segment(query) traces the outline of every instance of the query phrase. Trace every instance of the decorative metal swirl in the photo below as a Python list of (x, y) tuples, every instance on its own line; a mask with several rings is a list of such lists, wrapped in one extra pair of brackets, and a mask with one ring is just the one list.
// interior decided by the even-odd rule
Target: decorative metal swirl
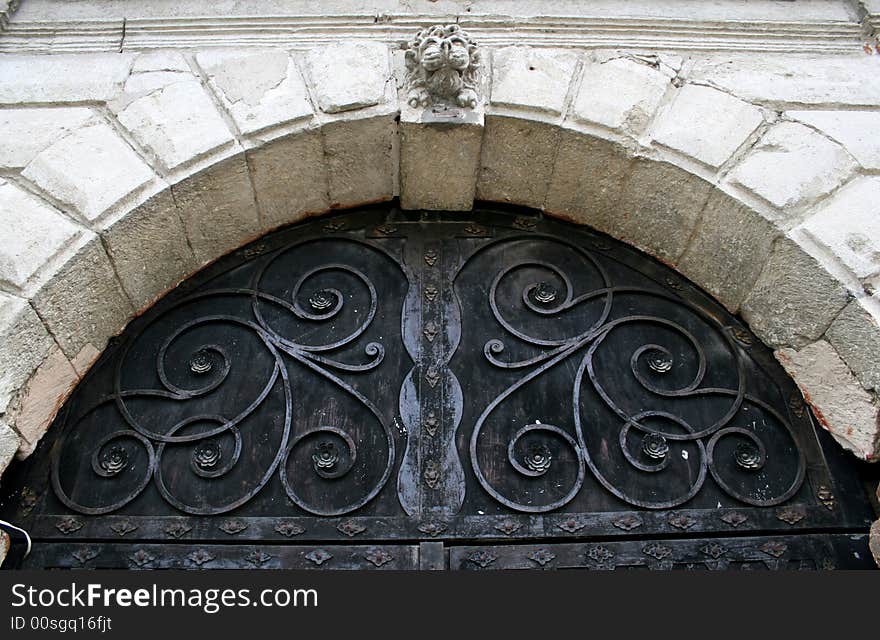
[[(479, 484), (499, 503), (522, 512), (550, 512), (573, 500), (582, 487), (585, 465), (602, 486), (622, 501), (642, 508), (665, 509), (683, 505), (699, 493), (708, 475), (732, 498), (756, 506), (778, 505), (792, 497), (802, 485), (806, 462), (788, 421), (766, 403), (746, 391), (745, 357), (731, 335), (713, 315), (660, 287), (613, 286), (598, 256), (563, 239), (532, 234), (527, 238), (515, 235), (483, 246), (468, 261), (501, 245), (508, 256), (513, 255), (515, 243), (525, 240), (531, 244), (525, 254), (560, 255), (560, 264), (524, 258), (497, 271), (487, 296), (492, 315), (508, 337), (493, 337), (484, 343), (484, 357), (494, 368), (527, 371), (492, 399), (476, 421), (470, 440), (470, 461)], [(525, 432), (541, 429), (567, 444), (577, 454), (577, 467), (567, 471), (577, 476), (561, 497), (524, 501), (513, 494), (529, 484), (502, 482), (497, 472), (489, 478), (483, 467), (490, 459), (481, 447), (486, 429), (493, 430), (492, 440), (508, 436), (508, 465), (523, 477), (541, 480), (563, 467), (549, 461), (549, 449), (530, 464), (529, 452), (514, 454)], [(498, 412), (521, 389), (571, 358), (579, 359), (570, 392), (573, 412), (571, 425), (534, 425), (512, 430)], [(605, 371), (599, 363), (620, 361), (622, 348), (630, 349), (628, 374), (641, 390), (637, 397), (617, 397), (622, 370)], [(612, 416), (611, 422), (588, 422), (584, 420), (585, 384), (592, 402), (602, 403)], [(765, 468), (773, 462), (775, 472), (784, 468), (779, 451), (795, 463), (784, 483), (770, 484)], [(737, 376), (732, 389), (706, 384), (713, 366)], [(579, 263), (578, 277), (593, 282), (588, 290), (579, 294), (561, 262)], [(650, 299), (670, 309), (670, 317), (632, 312)], [(522, 294), (506, 293), (507, 309), (503, 312), (498, 292), (506, 280), (519, 283)], [(507, 339), (516, 343), (518, 353), (530, 348), (534, 356), (504, 361)], [(558, 332), (563, 325), (570, 335), (552, 337), (535, 332), (534, 324), (542, 322)], [(523, 268), (527, 274), (546, 273), (525, 286), (511, 277)], [(665, 472), (684, 480), (668, 486), (655, 478)], [(765, 438), (777, 439), (776, 458), (768, 458)], [(646, 333), (656, 337), (650, 342), (632, 346), (633, 340)], [(711, 341), (712, 363), (701, 340)], [(614, 341), (613, 352), (603, 355), (604, 346)], [(616, 440), (617, 455), (606, 448)], [(510, 300), (520, 300), (520, 308), (514, 308)], [(545, 243), (541, 251), (535, 249), (537, 241)], [(681, 413), (669, 408), (681, 403)], [(708, 398), (715, 398), (708, 415)]]
[[(316, 515), (340, 515), (358, 509), (376, 497), (387, 482), (395, 463), (395, 442), (391, 429), (374, 403), (342, 376), (373, 371), (385, 360), (385, 348), (379, 340), (363, 345), (364, 362), (347, 362), (332, 354), (348, 354), (373, 324), (379, 304), (377, 289), (363, 267), (333, 262), (322, 263), (300, 272), (292, 285), (284, 281), (293, 257), (307, 249), (311, 257), (334, 254), (333, 246), (315, 252), (317, 242), (357, 245), (361, 266), (384, 259), (400, 269), (395, 259), (372, 243), (339, 237), (294, 243), (256, 259), (250, 287), (216, 286), (190, 294), (151, 315), (120, 350), (113, 367), (112, 391), (67, 424), (53, 447), (51, 481), (56, 495), (71, 510), (95, 516), (116, 511), (137, 498), (152, 482), (168, 505), (192, 515), (213, 515), (237, 509), (255, 497), (276, 473), (288, 497), (303, 510)], [(305, 372), (333, 384), (362, 409), (354, 423), (314, 428), (291, 424), (299, 384), (309, 384), (290, 373), (289, 362), (299, 363)], [(75, 458), (88, 450), (91, 473), (104, 480), (99, 501), (86, 502), (76, 496), (77, 479), (85, 472)], [(315, 497), (314, 480), (349, 484), (346, 503), (329, 505)], [(121, 425), (88, 448), (88, 430), (76, 428), (84, 422)], [(257, 382), (255, 395), (242, 404), (237, 393), (222, 393), (223, 388), (238, 385), (243, 380)], [(155, 385), (128, 387), (127, 380), (149, 381), (151, 375), (136, 364), (147, 361), (151, 351), (155, 359)], [(144, 405), (157, 402), (166, 407), (158, 420)], [(368, 487), (361, 466), (379, 465)], [(221, 490), (207, 490), (203, 483), (228, 478)], [(219, 313), (199, 314), (197, 310), (208, 301)], [(360, 442), (370, 441), (369, 456), (358, 456)], [(250, 354), (247, 361), (233, 362), (232, 353)], [(278, 423), (260, 424), (272, 415), (281, 416)], [(293, 461), (300, 447), (306, 447), (306, 457)], [(349, 300), (362, 300), (347, 312)]]

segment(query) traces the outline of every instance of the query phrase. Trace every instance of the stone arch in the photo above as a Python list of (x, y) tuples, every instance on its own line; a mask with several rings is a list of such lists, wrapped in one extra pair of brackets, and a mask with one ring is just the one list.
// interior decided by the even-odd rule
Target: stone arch
[[(0, 264), (0, 372), (1, 465), (31, 452), (63, 400), (111, 338), (134, 316), (196, 269), (277, 227), (331, 210), (400, 197), (404, 208), (470, 209), (475, 198), (529, 206), (606, 232), (669, 264), (743, 317), (793, 375), (824, 425), (861, 459), (878, 455), (877, 398), (880, 327), (871, 288), (878, 269), (871, 248), (869, 207), (880, 186), (865, 160), (834, 131), (834, 119), (778, 110), (691, 75), (674, 57), (598, 57), (574, 51), (513, 47), (491, 51), (491, 73), (486, 79), (488, 102), (466, 124), (429, 124), (398, 99), (399, 53), (380, 43), (354, 41), (296, 53), (277, 50), (124, 53), (42, 57), (8, 56), (0, 62), (0, 74), (11, 79), (0, 92), (0, 165), (0, 217), (9, 233)], [(86, 80), (71, 72), (86, 61), (96, 71)], [(68, 84), (48, 81), (69, 74)]]

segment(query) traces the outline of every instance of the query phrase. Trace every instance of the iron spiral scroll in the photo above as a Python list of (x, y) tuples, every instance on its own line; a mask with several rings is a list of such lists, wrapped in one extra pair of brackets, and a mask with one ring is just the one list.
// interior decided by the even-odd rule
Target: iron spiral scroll
[[(276, 477), (291, 503), (314, 516), (335, 516), (355, 511), (375, 498), (386, 484), (394, 468), (396, 442), (388, 421), (365, 389), (351, 380), (376, 370), (387, 357), (383, 339), (370, 336), (381, 302), (370, 270), (406, 281), (397, 262), (375, 244), (351, 238), (333, 237), (294, 242), (247, 262), (250, 286), (230, 286), (236, 278), (225, 273), (150, 315), (115, 353), (107, 386), (111, 391), (67, 420), (51, 451), (51, 483), (55, 495), (69, 510), (88, 515), (105, 515), (122, 509), (152, 486), (169, 506), (189, 515), (216, 515), (238, 509), (256, 497)], [(321, 413), (321, 406), (297, 407), (316, 378), (328, 384), (346, 398), (335, 403), (334, 420), (294, 423), (293, 414)], [(315, 478), (342, 488), (345, 502), (324, 501), (315, 489)], [(79, 487), (100, 482), (100, 492), (90, 492), (91, 501), (76, 494)], [(342, 253), (358, 257), (342, 263), (328, 258)], [(292, 376), (289, 361), (300, 365)], [(246, 399), (241, 389), (254, 389)], [(118, 426), (101, 436), (107, 425)], [(370, 442), (370, 451), (357, 450)]]
[[(484, 361), (507, 376), (503, 390), (493, 396), (476, 419), (469, 440), (469, 459), (478, 483), (498, 504), (523, 513), (548, 513), (570, 504), (582, 491), (587, 477), (592, 476), (599, 486), (626, 504), (643, 509), (669, 509), (685, 505), (701, 492), (709, 476), (722, 492), (739, 503), (765, 508), (786, 502), (800, 490), (806, 474), (806, 460), (791, 422), (756, 387), (742, 330), (723, 323), (721, 318), (679, 296), (676, 287), (663, 286), (643, 276), (617, 285), (608, 271), (601, 243), (593, 251), (558, 237), (531, 234), (504, 238), (481, 248), (468, 262), (476, 262), (475, 272), (493, 262), (492, 255), (518, 256), (496, 271), (487, 295), (491, 321), (501, 330), (483, 343)], [(532, 409), (526, 400), (505, 413), (504, 408), (522, 394), (538, 397), (528, 389), (556, 369), (566, 370), (555, 378), (557, 396), (543, 399), (549, 405), (568, 402), (568, 416), (557, 412), (554, 425), (521, 414)], [(513, 483), (496, 469), (505, 466), (523, 482)], [(543, 485), (538, 491), (516, 487), (529, 487), (536, 477)], [(732, 384), (718, 384), (721, 369)], [(567, 456), (567, 465), (553, 463), (558, 456)], [(517, 357), (506, 355), (515, 346)]]

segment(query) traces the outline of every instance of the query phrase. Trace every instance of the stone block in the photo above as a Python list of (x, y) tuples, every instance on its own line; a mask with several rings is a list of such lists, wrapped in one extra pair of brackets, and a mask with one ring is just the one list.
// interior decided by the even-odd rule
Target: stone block
[(124, 288), (136, 309), (144, 308), (173, 286), (196, 270), (197, 262), (187, 242), (187, 237), (170, 190), (166, 189), (131, 211), (103, 231), (102, 235), (112, 262)]
[(671, 104), (659, 114), (651, 133), (652, 138), (659, 144), (684, 154), (716, 169), (729, 159), (735, 152), (763, 122), (763, 115), (760, 109), (729, 94), (709, 87), (697, 85), (685, 85), (675, 96)]
[(44, 325), (28, 302), (22, 298), (0, 293), (0, 415), (4, 414), (16, 394), (43, 360), (51, 348), (55, 346)]
[(23, 175), (37, 184), (59, 202), (70, 208), (88, 221), (95, 221), (109, 208), (126, 196), (146, 185), (154, 176), (153, 172), (132, 149), (108, 124), (97, 123), (78, 130), (59, 140), (38, 154), (24, 170)]
[(200, 265), (207, 263), (242, 245), (259, 234), (261, 228), (244, 154), (238, 153), (187, 178), (172, 186), (172, 193), (196, 259)]
[(577, 122), (597, 124), (632, 135), (640, 133), (655, 113), (666, 91), (670, 86), (670, 80), (665, 74), (650, 66), (625, 58), (616, 58), (602, 63), (590, 63), (585, 65), (579, 90), (570, 110), (570, 117)]
[(324, 148), (324, 161), (326, 165), (328, 192), (331, 207), (342, 208), (372, 202), (389, 200), (394, 197), (395, 178), (397, 123), (395, 114), (387, 114), (363, 119), (340, 119), (324, 124), (321, 129)]
[(476, 187), (476, 199), (515, 203), (536, 208), (542, 208), (546, 196), (558, 147), (559, 129), (555, 126), (533, 120), (489, 115), (486, 119), (480, 163), (480, 169)]
[(668, 263), (674, 263), (685, 249), (691, 233), (708, 198), (712, 185), (689, 173), (671, 164), (645, 159), (638, 159), (633, 165), (618, 206), (619, 218), (616, 228), (621, 239)]
[(218, 111), (198, 80), (194, 79), (169, 84), (133, 101), (117, 114), (119, 120), (146, 151), (156, 157), (166, 169), (171, 170), (231, 145), (235, 140)]
[(544, 206), (546, 211), (613, 235), (619, 234), (619, 222), (618, 207), (621, 193), (633, 161), (622, 146), (613, 142), (581, 133), (567, 128), (561, 128), (556, 158)]
[(308, 214), (324, 211), (329, 208), (326, 170), (321, 132), (313, 129), (307, 129), (273, 141), (247, 152), (257, 202), (261, 213), (263, 228), (270, 229), (296, 221)]
[(0, 245), (0, 281), (19, 290), (24, 290), (34, 283), (42, 269), (73, 244), (85, 230), (65, 217), (43, 201), (12, 184), (0, 179), (0, 227), (3, 231), (3, 241)]
[(9, 536), (4, 532), (0, 530), (0, 568), (3, 564), (11, 546), (11, 541)]
[(783, 349), (775, 352), (776, 357), (800, 388), (820, 424), (831, 433), (842, 446), (863, 460), (874, 460), (878, 455), (878, 438), (880, 434), (878, 427), (878, 409), (875, 400), (858, 382), (830, 344), (821, 339), (796, 351), (792, 349)]
[(742, 304), (742, 315), (756, 334), (771, 347), (790, 346), (798, 348), (816, 340), (822, 335), (849, 300), (847, 289), (839, 282), (815, 259), (789, 238), (781, 238), (776, 241), (769, 259), (755, 285)]
[(716, 188), (711, 193), (695, 230), (684, 253), (677, 264), (677, 269), (690, 279), (708, 291), (732, 313), (737, 313), (740, 305), (758, 278), (771, 252), (775, 240), (780, 232), (764, 217)]
[(799, 227), (821, 245), (859, 279), (867, 279), (880, 273), (880, 177), (860, 177), (852, 181), (815, 208), (815, 213)]
[(748, 101), (766, 103), (772, 106), (788, 104), (875, 106), (880, 103), (880, 77), (877, 60), (858, 51), (849, 56), (821, 56), (814, 53), (783, 53), (779, 54), (727, 53), (696, 58), (688, 75), (690, 80), (708, 82), (727, 90)]
[(22, 169), (39, 153), (60, 139), (96, 120), (97, 116), (87, 107), (71, 107), (69, 108), (14, 108), (0, 110), (0, 166), (13, 169)]
[(814, 127), (818, 129), (845, 147), (861, 166), (870, 170), (880, 170), (880, 136), (876, 135), (880, 127), (880, 111), (832, 110), (796, 110), (786, 112), (787, 116)]
[(571, 51), (513, 46), (493, 51), (491, 104), (497, 106), (527, 108), (558, 116), (564, 112), (566, 96), (577, 66), (579, 55)]
[[(15, 431), (7, 425), (4, 421), (0, 420), (0, 476), (13, 459), (17, 452), (21, 443), (21, 439)], [(1, 565), (4, 554), (3, 541), (0, 539), (0, 563)]]
[(87, 241), (78, 251), (54, 272), (52, 276), (32, 297), (32, 304), (63, 351), (71, 359), (76, 358), (80, 351), (89, 346), (101, 351), (110, 337), (117, 334), (124, 326), (134, 311), (116, 275), (109, 258), (99, 237), (90, 233)]
[(39, 441), (48, 429), (58, 411), (79, 380), (79, 376), (60, 349), (55, 348), (49, 354), (24, 388), (15, 420), (15, 428), (21, 437), (21, 443), (16, 457), (23, 459), (29, 456), (35, 449)]
[(781, 122), (770, 128), (750, 152), (731, 172), (729, 177), (731, 182), (754, 193), (776, 207), (788, 210), (825, 195), (845, 181), (855, 168), (853, 160), (841, 146), (804, 125), (790, 122)]
[(869, 548), (876, 564), (880, 568), (880, 519), (879, 519), (873, 523), (870, 529), (869, 536)]
[(253, 134), (278, 125), (310, 117), (312, 112), (305, 83), (291, 57), (286, 51), (278, 49), (258, 49), (254, 50), (211, 50), (198, 53), (197, 60), (214, 91), (242, 134)]
[(115, 53), (102, 53), (45, 55), (25, 54), (7, 54), (0, 57), (0, 103), (5, 104), (32, 103), (96, 102), (110, 100), (120, 91), (131, 67), (134, 56), (128, 53)]
[(406, 209), (453, 210), (469, 211), (473, 206), (484, 125), (484, 114), (480, 108), (466, 112), (466, 119), (460, 122), (445, 122), (431, 119), (429, 110), (419, 111), (402, 105), (400, 127), (400, 190), (401, 206)]
[(826, 332), (825, 337), (854, 372), (864, 387), (876, 391), (880, 390), (880, 301), (876, 298), (864, 298), (851, 301), (835, 319)]
[(391, 78), (389, 49), (384, 43), (369, 41), (346, 41), (307, 51), (305, 61), (314, 96), (321, 111), (328, 113), (338, 113), (377, 105), (383, 102)]

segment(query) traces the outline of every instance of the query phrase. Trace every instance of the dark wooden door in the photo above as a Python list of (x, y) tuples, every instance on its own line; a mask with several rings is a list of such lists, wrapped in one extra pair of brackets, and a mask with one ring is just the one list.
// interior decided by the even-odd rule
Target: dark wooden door
[(851, 470), (823, 445), (801, 396), (767, 350), (737, 319), (679, 275), (626, 246), (588, 230), (538, 216), (488, 207), (466, 214), (403, 212), (387, 205), (303, 224), (272, 234), (221, 260), (184, 284), (128, 327), (79, 386), (34, 456), (6, 479), (5, 517), (26, 527), (36, 540), (34, 552), (21, 566), (168, 568), (258, 567), (385, 568), (754, 568), (868, 566), (865, 535), (871, 514)]

